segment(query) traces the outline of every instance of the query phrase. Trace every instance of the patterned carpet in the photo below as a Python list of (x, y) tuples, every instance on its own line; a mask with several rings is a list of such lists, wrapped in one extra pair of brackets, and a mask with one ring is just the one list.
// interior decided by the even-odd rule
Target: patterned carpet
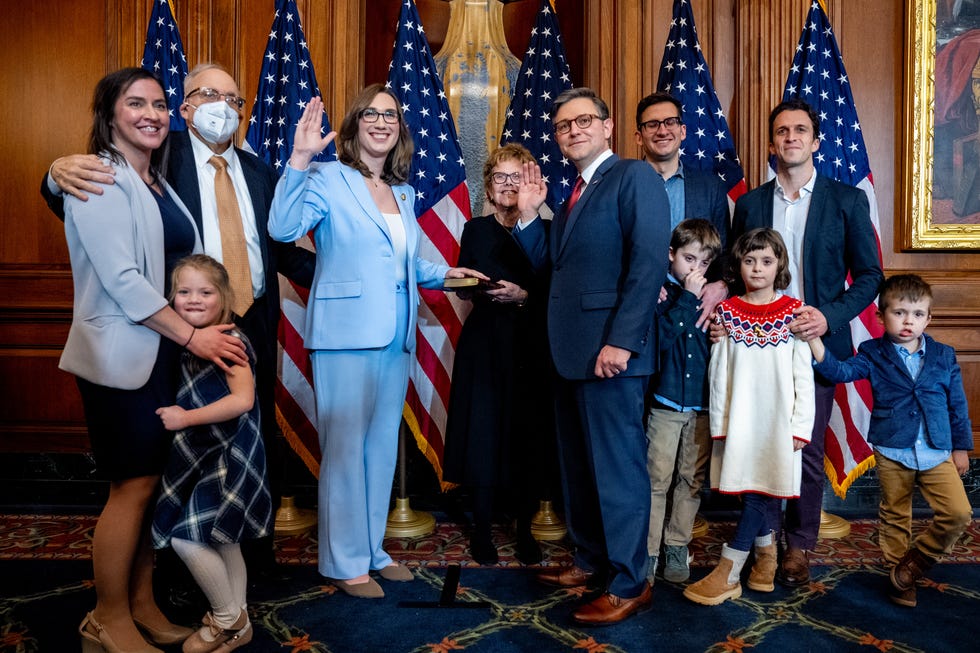
[[(853, 521), (851, 535), (841, 540), (822, 540), (814, 558), (814, 578), (808, 587), (763, 594), (746, 590), (741, 599), (713, 608), (694, 605), (681, 597), (682, 586), (657, 580), (653, 610), (613, 627), (586, 630), (572, 624), (568, 615), (581, 597), (575, 592), (548, 589), (533, 581), (533, 571), (513, 560), (513, 543), (504, 529), (495, 533), (502, 558), (496, 567), (478, 567), (467, 556), (467, 536), (456, 524), (440, 523), (433, 534), (424, 538), (387, 540), (387, 551), (414, 570), (417, 581), (410, 583), (381, 582), (388, 596), (382, 601), (355, 600), (341, 593), (315, 572), (315, 542), (309, 537), (277, 538), (277, 552), (284, 571), (273, 581), (254, 582), (250, 590), (250, 611), (257, 631), (247, 650), (263, 652), (373, 653), (383, 651), (423, 653), (512, 653), (560, 651), (598, 653), (662, 651), (756, 652), (761, 651), (977, 651), (974, 616), (980, 612), (980, 521), (975, 520), (952, 554), (920, 588), (919, 606), (913, 610), (894, 607), (883, 594), (887, 583), (874, 537), (875, 521)], [(93, 603), (89, 542), (96, 518), (88, 516), (14, 515), (0, 517), (0, 652), (78, 651), (77, 623)], [(713, 522), (707, 535), (693, 542), (694, 579), (702, 577), (735, 525), (728, 522)], [(544, 567), (569, 563), (570, 555), (563, 543), (546, 543)], [(449, 567), (460, 564), (460, 583), (454, 595), (442, 594)], [(191, 625), (201, 614), (171, 609), (171, 618)]]

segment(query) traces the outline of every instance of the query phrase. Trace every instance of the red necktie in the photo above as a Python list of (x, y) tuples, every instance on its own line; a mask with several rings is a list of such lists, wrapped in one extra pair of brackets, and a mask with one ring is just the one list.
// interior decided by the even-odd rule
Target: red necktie
[(583, 188), (585, 184), (582, 177), (578, 176), (572, 192), (566, 205), (566, 211), (565, 209), (566, 216), (570, 214), (574, 206), (579, 199)]

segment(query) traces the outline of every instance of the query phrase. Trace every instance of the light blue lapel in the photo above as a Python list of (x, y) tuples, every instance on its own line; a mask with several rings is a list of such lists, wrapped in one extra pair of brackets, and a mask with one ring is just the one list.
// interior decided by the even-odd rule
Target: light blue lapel
[(360, 172), (355, 169), (345, 165), (341, 165), (340, 170), (353, 196), (364, 212), (382, 231), (391, 243), (391, 237), (387, 225), (380, 211), (371, 196), (363, 176)]

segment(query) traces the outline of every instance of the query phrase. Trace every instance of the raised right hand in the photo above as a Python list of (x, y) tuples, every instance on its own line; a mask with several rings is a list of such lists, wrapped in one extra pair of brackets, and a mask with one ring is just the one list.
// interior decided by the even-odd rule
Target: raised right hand
[(321, 135), (323, 104), (320, 97), (313, 97), (306, 106), (297, 126), (294, 138), (293, 150), (289, 160), (289, 166), (297, 170), (305, 170), (314, 157), (325, 149), (335, 138), (336, 132), (332, 131), (325, 136)]
[(102, 195), (103, 191), (100, 185), (114, 184), (114, 172), (111, 166), (104, 164), (98, 156), (91, 154), (73, 154), (56, 159), (49, 170), (51, 178), (63, 192), (71, 195), (82, 201), (88, 201), (87, 193)]
[(523, 222), (529, 222), (538, 214), (541, 206), (547, 198), (547, 183), (543, 180), (539, 164), (525, 161), (522, 165), (522, 179), (518, 189), (517, 205)]

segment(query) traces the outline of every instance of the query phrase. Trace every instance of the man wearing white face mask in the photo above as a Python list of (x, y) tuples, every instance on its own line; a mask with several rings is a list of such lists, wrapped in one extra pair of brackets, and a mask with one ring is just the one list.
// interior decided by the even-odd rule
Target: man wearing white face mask
[[(270, 483), (275, 503), (280, 495), (282, 466), (273, 437), (277, 432), (274, 403), (277, 327), (280, 314), (278, 272), (305, 288), (310, 286), (315, 266), (314, 254), (305, 249), (271, 240), (267, 232), (268, 213), (278, 176), (270, 166), (253, 155), (233, 146), (244, 104), (237, 83), (221, 66), (205, 63), (191, 69), (184, 82), (185, 101), (179, 110), (189, 126), (187, 132), (170, 132), (166, 177), (194, 218), (202, 237), (205, 252), (225, 264), (233, 278), (237, 268), (240, 285), (236, 288), (235, 321), (252, 343), (257, 355), (256, 382), (267, 454)], [(40, 190), (52, 210), (63, 219), (62, 192), (86, 201), (87, 193), (102, 194), (101, 185), (113, 183), (111, 171), (93, 155), (71, 155), (55, 160)], [(260, 565), (272, 564), (271, 537), (260, 549)]]

